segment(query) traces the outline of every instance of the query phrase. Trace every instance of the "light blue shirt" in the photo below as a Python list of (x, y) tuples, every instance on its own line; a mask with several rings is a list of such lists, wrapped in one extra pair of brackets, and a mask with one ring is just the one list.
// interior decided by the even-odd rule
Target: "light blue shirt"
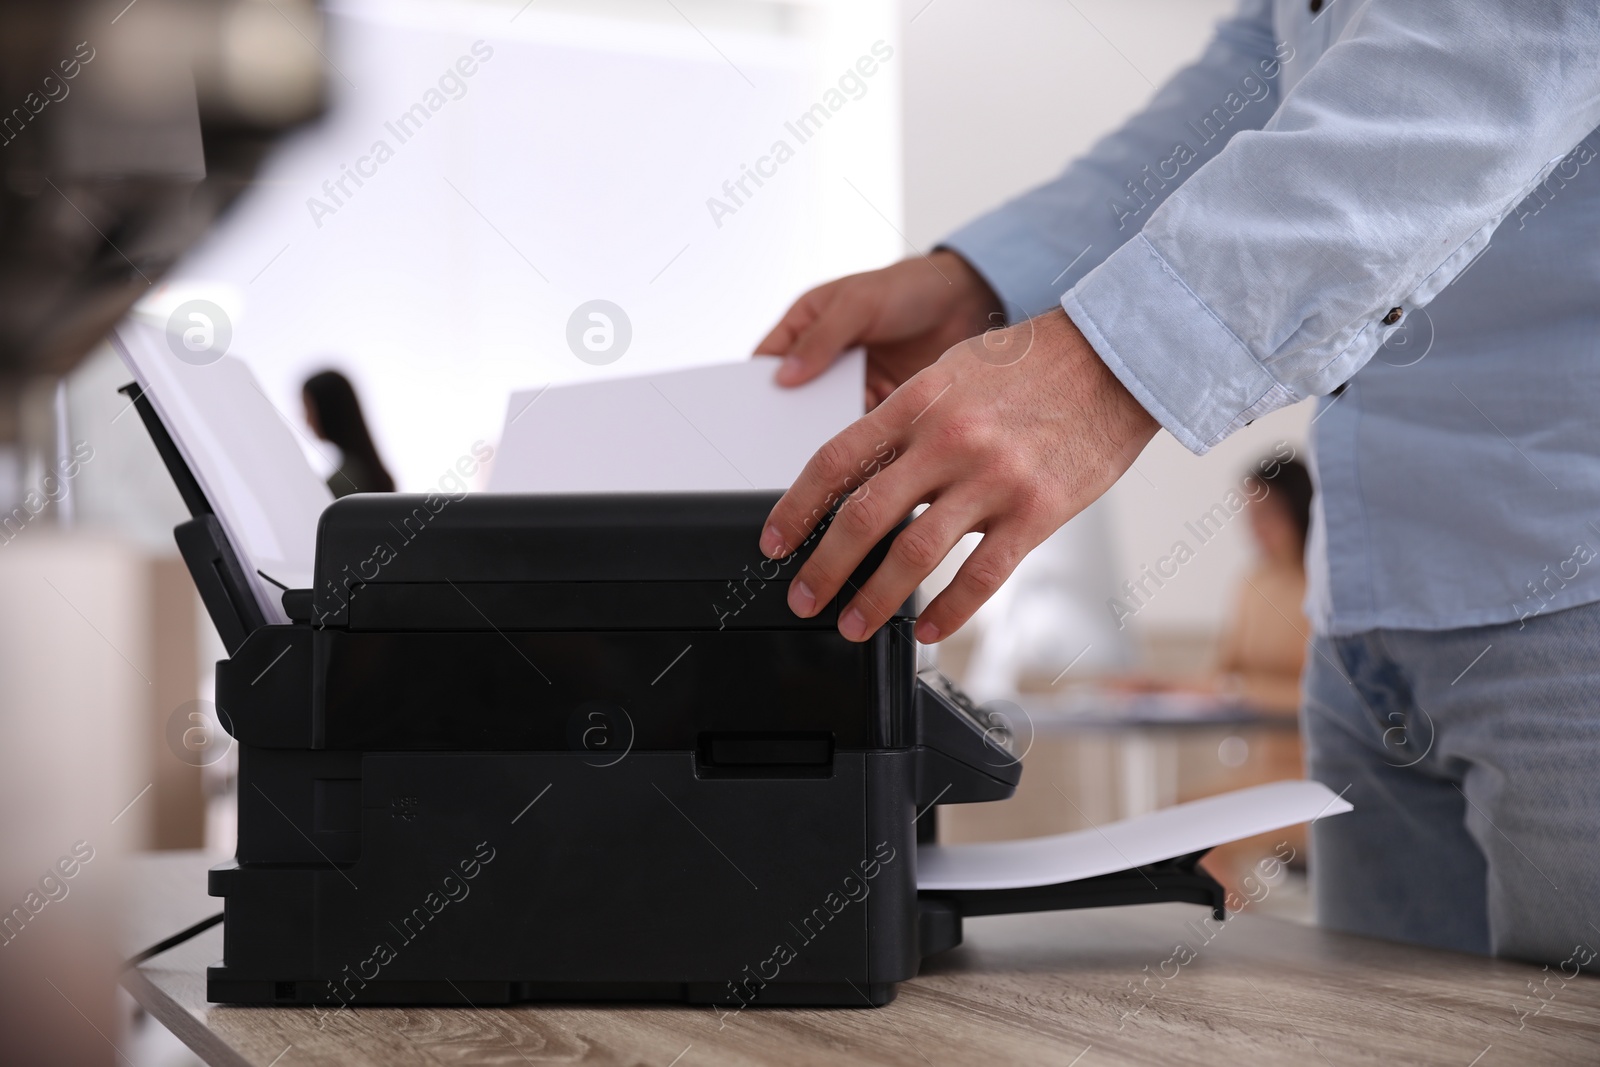
[(1311, 535), (1309, 613), (1320, 632), (1345, 635), (1375, 628), (1444, 629), (1511, 621), (1600, 599), (1600, 130), (1600, 5), (1568, 2), (1335, 0), (1313, 15), (1307, 0), (1247, 0), (1194, 64), (1173, 77), (1143, 112), (1052, 181), (968, 225), (946, 240), (994, 286), (1015, 319), (1061, 305), (1114, 373), (1175, 438), (1198, 454), (1257, 417), (1310, 396), (1320, 397), (1313, 427), (1318, 492)]

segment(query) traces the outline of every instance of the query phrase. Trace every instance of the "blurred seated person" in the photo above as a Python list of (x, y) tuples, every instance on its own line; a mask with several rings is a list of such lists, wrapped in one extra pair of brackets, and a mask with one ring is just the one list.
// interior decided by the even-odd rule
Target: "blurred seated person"
[(341, 464), (326, 481), (335, 498), (361, 492), (394, 492), (395, 484), (376, 451), (359, 401), (350, 380), (338, 371), (328, 370), (314, 375), (304, 383), (302, 394), (307, 423), (318, 437), (335, 445), (341, 452)]
[[(1260, 476), (1267, 493), (1252, 497), (1246, 509), (1258, 559), (1241, 583), (1220, 646), (1215, 675), (1181, 687), (1239, 699), (1259, 711), (1286, 718), (1297, 716), (1301, 672), (1306, 662), (1309, 627), (1301, 609), (1306, 590), (1304, 559), (1313, 489), (1308, 469), (1300, 462), (1269, 459), (1252, 469), (1266, 471), (1278, 466), (1273, 477)], [(1184, 802), (1260, 783), (1305, 777), (1303, 749), (1298, 729), (1242, 729), (1222, 743), (1232, 748), (1231, 759), (1202, 759), (1181, 773), (1177, 799)], [(1307, 853), (1305, 827), (1295, 826), (1215, 847), (1206, 857), (1202, 865), (1227, 888), (1242, 891), (1253, 865), (1266, 856), (1292, 857), (1289, 866), (1303, 869)]]
[(1305, 664), (1310, 627), (1302, 608), (1306, 590), (1305, 554), (1313, 489), (1309, 471), (1298, 459), (1279, 462), (1276, 475), (1263, 481), (1270, 490), (1245, 508), (1259, 559), (1237, 591), (1233, 612), (1219, 649), (1217, 688), (1262, 709), (1294, 715), (1299, 707), (1300, 677)]
[[(1259, 710), (1289, 717), (1298, 713), (1300, 676), (1305, 663), (1309, 628), (1302, 605), (1306, 590), (1305, 547), (1309, 531), (1312, 484), (1308, 470), (1300, 461), (1266, 458), (1248, 474), (1267, 488), (1262, 496), (1251, 495), (1246, 511), (1258, 559), (1239, 585), (1221, 640), (1214, 673), (1197, 678), (1171, 679), (1138, 676), (1109, 679), (1110, 688), (1139, 692), (1187, 692), (1208, 693), (1237, 699)], [(1255, 472), (1277, 466), (1271, 478)]]

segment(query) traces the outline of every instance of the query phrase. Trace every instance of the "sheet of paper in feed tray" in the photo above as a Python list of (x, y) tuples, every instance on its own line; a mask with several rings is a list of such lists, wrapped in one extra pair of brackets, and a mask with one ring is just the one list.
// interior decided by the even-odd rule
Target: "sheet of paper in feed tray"
[(503, 435), (490, 478), (491, 491), (548, 493), (782, 490), (790, 486), (818, 447), (863, 414), (864, 355), (853, 349), (817, 379), (799, 388), (781, 388), (772, 380), (778, 360), (769, 356), (661, 373), (606, 378), (515, 392), (510, 398)]
[(1283, 781), (1252, 787), (1065, 834), (1010, 841), (949, 845), (925, 845), (918, 848), (918, 889), (939, 890), (1008, 889), (1058, 884), (1107, 874), (1189, 854), (1237, 840), (1353, 810), (1352, 805), (1320, 783), (1311, 781)]
[(334, 500), (330, 490), (311, 468), (297, 440), (307, 433), (273, 405), (245, 362), (229, 354), (200, 365), (178, 358), (165, 328), (136, 312), (118, 325), (109, 338), (149, 400), (214, 512), (242, 565), (267, 622), (280, 624), (289, 622), (281, 604), (281, 590), (262, 574), (293, 588), (309, 588), (313, 580), (316, 535), (321, 512)]

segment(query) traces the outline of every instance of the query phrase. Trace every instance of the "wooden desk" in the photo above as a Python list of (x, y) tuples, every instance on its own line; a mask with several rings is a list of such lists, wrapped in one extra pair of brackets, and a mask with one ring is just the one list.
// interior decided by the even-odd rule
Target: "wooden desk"
[[(1527, 983), (1548, 977), (1536, 967), (1369, 941), (1249, 915), (1230, 920), (1205, 943), (1183, 924), (1204, 917), (1199, 907), (1160, 906), (969, 920), (966, 945), (932, 962), (886, 1009), (749, 1009), (720, 1023), (707, 1007), (542, 1005), (507, 1008), (361, 1008), (336, 1017), (320, 1029), (311, 1009), (215, 1007), (204, 1002), (204, 967), (222, 955), (218, 927), (130, 972), (124, 983), (139, 1003), (211, 1064), (299, 1067), (303, 1065), (520, 1064), (569, 1063), (699, 1067), (710, 1064), (891, 1064), (912, 1067), (1006, 1063), (1091, 1067), (1117, 1063), (1166, 1067), (1185, 1064), (1434, 1064), (1450, 1067), (1600, 1063), (1600, 979), (1550, 980), (1543, 1010), (1520, 1023), (1515, 1008), (1530, 1012), (1544, 1002), (1529, 998)], [(214, 911), (218, 902), (205, 896), (203, 875), (211, 860), (194, 852), (143, 856), (134, 862), (129, 948), (146, 946)], [(1132, 994), (1130, 984), (1159, 970), (1181, 937), (1199, 950), (1152, 999)]]

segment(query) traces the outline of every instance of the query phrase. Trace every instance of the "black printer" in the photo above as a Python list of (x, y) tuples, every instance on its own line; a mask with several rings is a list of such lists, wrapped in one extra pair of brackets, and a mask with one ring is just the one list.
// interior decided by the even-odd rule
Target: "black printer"
[[(669, 1000), (742, 1008), (749, 1004), (884, 1005), (930, 955), (960, 943), (962, 916), (1170, 900), (1204, 904), (1223, 918), (1223, 889), (1194, 865), (1199, 855), (1064, 885), (1000, 891), (917, 892), (917, 843), (931, 840), (937, 805), (1009, 798), (1022, 773), (1005, 731), (931, 671), (918, 675), (910, 604), (866, 643), (852, 644), (836, 633), (838, 601), (810, 620), (793, 616), (784, 596), (796, 562), (766, 560), (755, 545), (776, 494), (349, 496), (327, 507), (317, 533), (314, 587), (282, 594), (289, 625), (268, 625), (212, 510), (147, 398), (127, 387), (194, 517), (176, 529), (177, 541), (230, 657), (217, 664), (218, 717), (238, 744), (238, 855), (210, 871), (210, 893), (224, 899), (224, 960), (207, 970), (207, 999), (239, 1005), (499, 1004), (536, 1000)], [(851, 585), (883, 558), (884, 542)]]

